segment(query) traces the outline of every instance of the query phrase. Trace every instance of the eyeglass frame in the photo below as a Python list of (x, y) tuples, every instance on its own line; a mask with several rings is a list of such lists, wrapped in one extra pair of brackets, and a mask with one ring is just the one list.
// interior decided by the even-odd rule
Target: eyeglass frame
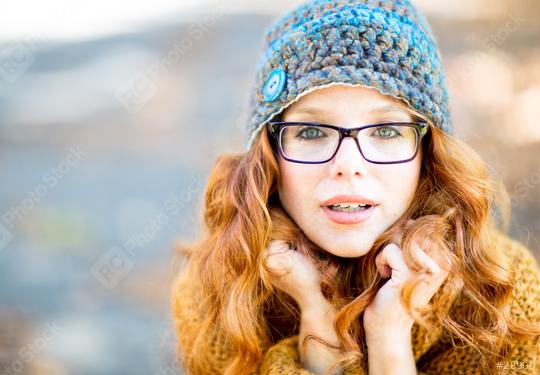
[[(427, 120), (417, 119), (419, 120), (408, 122), (398, 122), (394, 121), (369, 124), (360, 127), (350, 128), (344, 128), (333, 125), (307, 121), (293, 122), (271, 121), (267, 124), (271, 136), (275, 139), (280, 155), (287, 161), (304, 164), (323, 164), (333, 159), (339, 150), (342, 142), (344, 138), (349, 137), (353, 138), (363, 159), (374, 164), (397, 164), (409, 162), (415, 158), (419, 150), (422, 138), (427, 134), (429, 128)], [(412, 157), (408, 159), (388, 162), (380, 162), (367, 159), (363, 153), (359, 143), (357, 135), (363, 129), (382, 126), (385, 125), (402, 125), (411, 126), (415, 129), (416, 139), (416, 148)], [(288, 125), (310, 125), (333, 129), (339, 132), (339, 138), (337, 147), (331, 157), (323, 161), (304, 161), (288, 158), (284, 152), (280, 141), (281, 133), (281, 129)]]

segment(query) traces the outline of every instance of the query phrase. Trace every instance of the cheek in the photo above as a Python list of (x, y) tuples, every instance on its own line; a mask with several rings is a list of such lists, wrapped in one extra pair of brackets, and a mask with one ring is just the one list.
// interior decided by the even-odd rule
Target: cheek
[(280, 178), (278, 182), (278, 189), (280, 200), (286, 212), (294, 219), (298, 222), (301, 215), (310, 213), (313, 208), (313, 193), (316, 187), (317, 177), (312, 169), (300, 164), (290, 163), (281, 159), (278, 162), (280, 170)]
[(278, 183), (278, 188), (280, 199), (286, 211), (288, 211), (291, 215), (290, 211), (294, 211), (294, 203), (298, 201), (303, 196), (302, 191), (302, 184), (297, 183), (302, 178), (299, 176), (300, 170), (290, 163), (280, 159), (279, 163), (280, 175)]
[(381, 185), (384, 186), (385, 194), (383, 198), (386, 204), (386, 208), (394, 212), (395, 216), (400, 216), (409, 206), (414, 196), (418, 183), (420, 175), (420, 163), (416, 160), (413, 162), (401, 165), (397, 164), (391, 166), (387, 172), (380, 176)]

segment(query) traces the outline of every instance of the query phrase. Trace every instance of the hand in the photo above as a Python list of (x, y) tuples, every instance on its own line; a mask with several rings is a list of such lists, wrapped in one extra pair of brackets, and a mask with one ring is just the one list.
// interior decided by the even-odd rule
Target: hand
[[(400, 295), (403, 284), (414, 276), (413, 270), (406, 264), (401, 248), (394, 243), (389, 243), (377, 256), (375, 261), (378, 270), (382, 277), (389, 279), (378, 291), (373, 301), (364, 312), (363, 322), (366, 333), (366, 339), (386, 340), (389, 335), (395, 335), (407, 338), (414, 322), (413, 318), (408, 314), (400, 299)], [(412, 255), (417, 263), (423, 265), (427, 271), (421, 273), (423, 281), (416, 286), (411, 301), (412, 309), (426, 307), (433, 296), (448, 276), (447, 264), (439, 264), (425, 252), (433, 253), (433, 242), (425, 240), (422, 248), (415, 242), (412, 249)]]
[[(328, 348), (313, 340), (308, 340), (303, 351), (302, 343), (307, 335), (314, 335), (323, 339), (333, 345), (340, 345), (333, 327), (333, 323), (336, 311), (334, 307), (323, 295), (320, 287), (321, 279), (319, 272), (313, 263), (304, 255), (294, 249), (290, 249), (286, 241), (276, 240), (271, 242), (263, 254), (267, 258), (266, 267), (270, 272), (272, 284), (294, 298), (300, 307), (301, 314), (298, 350), (301, 362), (305, 368), (314, 374), (325, 374), (340, 352)], [(339, 369), (332, 374), (342, 374), (341, 370)]]
[(321, 277), (315, 265), (305, 256), (294, 249), (290, 249), (288, 244), (281, 240), (273, 240), (263, 254), (266, 258), (266, 267), (270, 274), (272, 284), (292, 297), (299, 305), (303, 312), (309, 307), (318, 305), (325, 300), (320, 289)]

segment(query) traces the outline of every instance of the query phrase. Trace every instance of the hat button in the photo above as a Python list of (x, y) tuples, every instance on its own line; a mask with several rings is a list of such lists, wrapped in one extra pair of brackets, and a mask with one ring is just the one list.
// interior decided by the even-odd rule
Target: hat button
[(280, 95), (284, 88), (286, 80), (286, 75), (285, 71), (281, 68), (275, 68), (269, 75), (263, 88), (264, 101), (270, 102), (275, 101)]

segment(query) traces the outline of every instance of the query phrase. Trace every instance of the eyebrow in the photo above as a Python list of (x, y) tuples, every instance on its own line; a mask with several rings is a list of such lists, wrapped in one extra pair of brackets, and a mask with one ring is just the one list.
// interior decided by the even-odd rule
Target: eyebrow
[[(378, 114), (389, 113), (394, 112), (409, 115), (411, 115), (407, 110), (400, 106), (391, 104), (380, 106), (372, 109), (367, 112), (373, 114)], [(328, 112), (323, 108), (310, 106), (306, 106), (296, 109), (296, 112), (299, 112), (307, 114), (324, 114)]]

